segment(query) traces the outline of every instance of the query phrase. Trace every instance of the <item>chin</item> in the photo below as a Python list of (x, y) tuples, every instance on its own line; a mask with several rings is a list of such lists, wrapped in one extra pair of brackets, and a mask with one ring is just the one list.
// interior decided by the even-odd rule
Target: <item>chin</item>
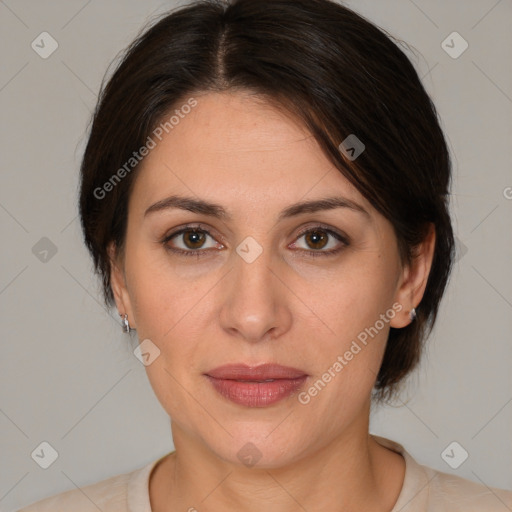
[(226, 424), (225, 427), (233, 436), (227, 434), (221, 439), (217, 436), (211, 439), (203, 437), (204, 441), (215, 455), (229, 463), (250, 469), (273, 469), (285, 466), (293, 462), (303, 453), (306, 441), (295, 436), (288, 430), (278, 428), (280, 419), (269, 424), (265, 423), (259, 429), (253, 424), (249, 427), (246, 422), (239, 423), (235, 429)]

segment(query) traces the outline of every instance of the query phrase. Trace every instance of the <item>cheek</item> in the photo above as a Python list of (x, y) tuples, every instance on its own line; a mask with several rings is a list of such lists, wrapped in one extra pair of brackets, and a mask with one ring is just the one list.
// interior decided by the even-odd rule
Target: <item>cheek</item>
[[(198, 372), (201, 354), (207, 356), (212, 344), (205, 342), (207, 333), (213, 329), (213, 324), (206, 322), (206, 318), (214, 318), (210, 312), (216, 293), (207, 294), (208, 290), (212, 289), (220, 277), (214, 272), (205, 273), (202, 277), (192, 276), (191, 268), (184, 265), (172, 265), (164, 251), (138, 249), (131, 252), (131, 259), (126, 261), (127, 274), (129, 278), (130, 298), (137, 324), (137, 335), (140, 341), (149, 339), (160, 353), (151, 365), (146, 366), (146, 372), (156, 394), (167, 410), (169, 405), (179, 408), (183, 393), (179, 385), (191, 375)], [(197, 349), (202, 342), (202, 348)]]
[(294, 290), (312, 310), (316, 312), (328, 331), (334, 338), (347, 341), (356, 338), (359, 333), (372, 326), (392, 306), (396, 290), (396, 268), (393, 258), (376, 250), (355, 251), (347, 256), (336, 267), (332, 267), (328, 273), (313, 269), (303, 272), (300, 279), (294, 285)]
[(197, 308), (206, 292), (212, 285), (213, 277), (212, 273), (201, 276), (193, 272), (194, 265), (173, 265), (171, 259), (162, 248), (150, 249), (142, 247), (131, 251), (130, 260), (126, 261), (130, 298), (137, 322), (137, 329), (140, 336), (158, 339), (164, 339), (173, 333), (186, 318)]
[[(311, 334), (320, 333), (313, 347), (303, 348), (308, 350), (316, 371), (315, 378), (317, 383), (305, 399), (317, 402), (317, 407), (323, 409), (334, 403), (339, 406), (330, 412), (336, 414), (346, 414), (351, 408), (363, 404), (371, 391), (378, 373), (385, 348), (391, 322), (397, 311), (393, 308), (396, 276), (392, 260), (385, 261), (378, 253), (368, 251), (355, 257), (339, 268), (328, 281), (305, 279), (303, 287), (298, 289), (298, 294), (307, 298), (307, 303), (318, 316), (310, 319), (307, 328)], [(323, 388), (331, 390), (324, 393)]]

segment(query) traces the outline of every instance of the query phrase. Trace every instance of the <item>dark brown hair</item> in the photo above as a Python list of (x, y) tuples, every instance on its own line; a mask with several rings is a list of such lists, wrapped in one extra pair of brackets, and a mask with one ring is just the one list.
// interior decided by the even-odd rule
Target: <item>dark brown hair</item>
[[(448, 209), (450, 178), (450, 158), (436, 111), (411, 62), (391, 37), (356, 13), (330, 0), (234, 0), (230, 2), (203, 0), (167, 13), (139, 35), (127, 49), (108, 82), (102, 85), (82, 163), (79, 207), (85, 242), (93, 258), (95, 269), (102, 279), (104, 297), (107, 308), (114, 305), (110, 281), (110, 261), (106, 249), (112, 240), (121, 255), (124, 249), (128, 202), (138, 166), (109, 187), (107, 198), (98, 193), (113, 176), (147, 140), (152, 131), (187, 97), (206, 91), (249, 91), (267, 99), (293, 115), (311, 132), (328, 158), (394, 227), (403, 263), (414, 257), (414, 248), (424, 239), (429, 222), (436, 228), (436, 244), (432, 267), (423, 299), (417, 309), (417, 319), (405, 328), (391, 330), (375, 388), (377, 400), (392, 396), (398, 384), (418, 363), (424, 340), (432, 328), (451, 268), (454, 246), (453, 235)], [(339, 146), (352, 133), (365, 144), (365, 151), (355, 160), (349, 159)]]

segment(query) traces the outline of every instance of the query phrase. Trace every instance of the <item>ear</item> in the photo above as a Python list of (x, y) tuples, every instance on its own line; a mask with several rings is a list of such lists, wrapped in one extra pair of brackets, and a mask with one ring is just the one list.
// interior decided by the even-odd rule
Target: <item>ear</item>
[(128, 315), (128, 319), (131, 328), (136, 329), (136, 324), (126, 283), (126, 279), (124, 271), (124, 264), (113, 241), (108, 245), (108, 253), (110, 261), (110, 283), (118, 311), (123, 318), (126, 313)]
[(435, 243), (435, 226), (431, 223), (429, 225), (427, 234), (422, 242), (415, 248), (414, 255), (411, 262), (403, 268), (401, 280), (394, 301), (402, 305), (402, 309), (390, 322), (391, 327), (400, 328), (407, 326), (412, 320), (410, 316), (411, 310), (419, 305), (423, 297), (431, 267), (434, 253)]

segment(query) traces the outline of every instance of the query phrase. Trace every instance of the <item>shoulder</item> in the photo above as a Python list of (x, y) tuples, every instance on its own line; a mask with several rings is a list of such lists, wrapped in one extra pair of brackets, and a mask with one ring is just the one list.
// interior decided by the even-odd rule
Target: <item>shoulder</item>
[[(38, 501), (18, 511), (19, 512), (40, 512), (66, 510), (79, 510), (84, 512), (101, 510), (105, 505), (109, 505), (109, 510), (116, 511), (126, 511), (126, 497), (128, 474), (123, 474), (112, 477), (90, 485), (75, 489), (70, 490)], [(117, 508), (111, 508), (114, 504), (119, 505)]]
[(446, 473), (424, 466), (419, 465), (428, 476), (429, 480), (429, 485), (428, 489), (429, 495), (429, 506), (428, 510), (458, 512), (478, 512), (482, 511), (491, 512), (505, 512), (512, 509), (512, 491), (492, 487), (454, 475)]
[(55, 512), (69, 510), (84, 512), (103, 510), (108, 510), (112, 512), (127, 512), (127, 493), (128, 483), (131, 477), (132, 473), (124, 473), (126, 474), (117, 475), (90, 485), (60, 493), (36, 502), (18, 511), (19, 512)]
[(131, 472), (120, 474), (92, 484), (74, 489), (40, 500), (15, 512), (97, 512), (101, 510), (112, 512), (144, 512), (149, 511), (149, 496), (148, 485), (150, 472), (159, 459)]
[(492, 487), (451, 474), (440, 471), (418, 463), (399, 443), (382, 437), (373, 435), (374, 440), (403, 456), (406, 463), (406, 469), (403, 485), (398, 499), (392, 512), (506, 512), (512, 510), (512, 491)]

